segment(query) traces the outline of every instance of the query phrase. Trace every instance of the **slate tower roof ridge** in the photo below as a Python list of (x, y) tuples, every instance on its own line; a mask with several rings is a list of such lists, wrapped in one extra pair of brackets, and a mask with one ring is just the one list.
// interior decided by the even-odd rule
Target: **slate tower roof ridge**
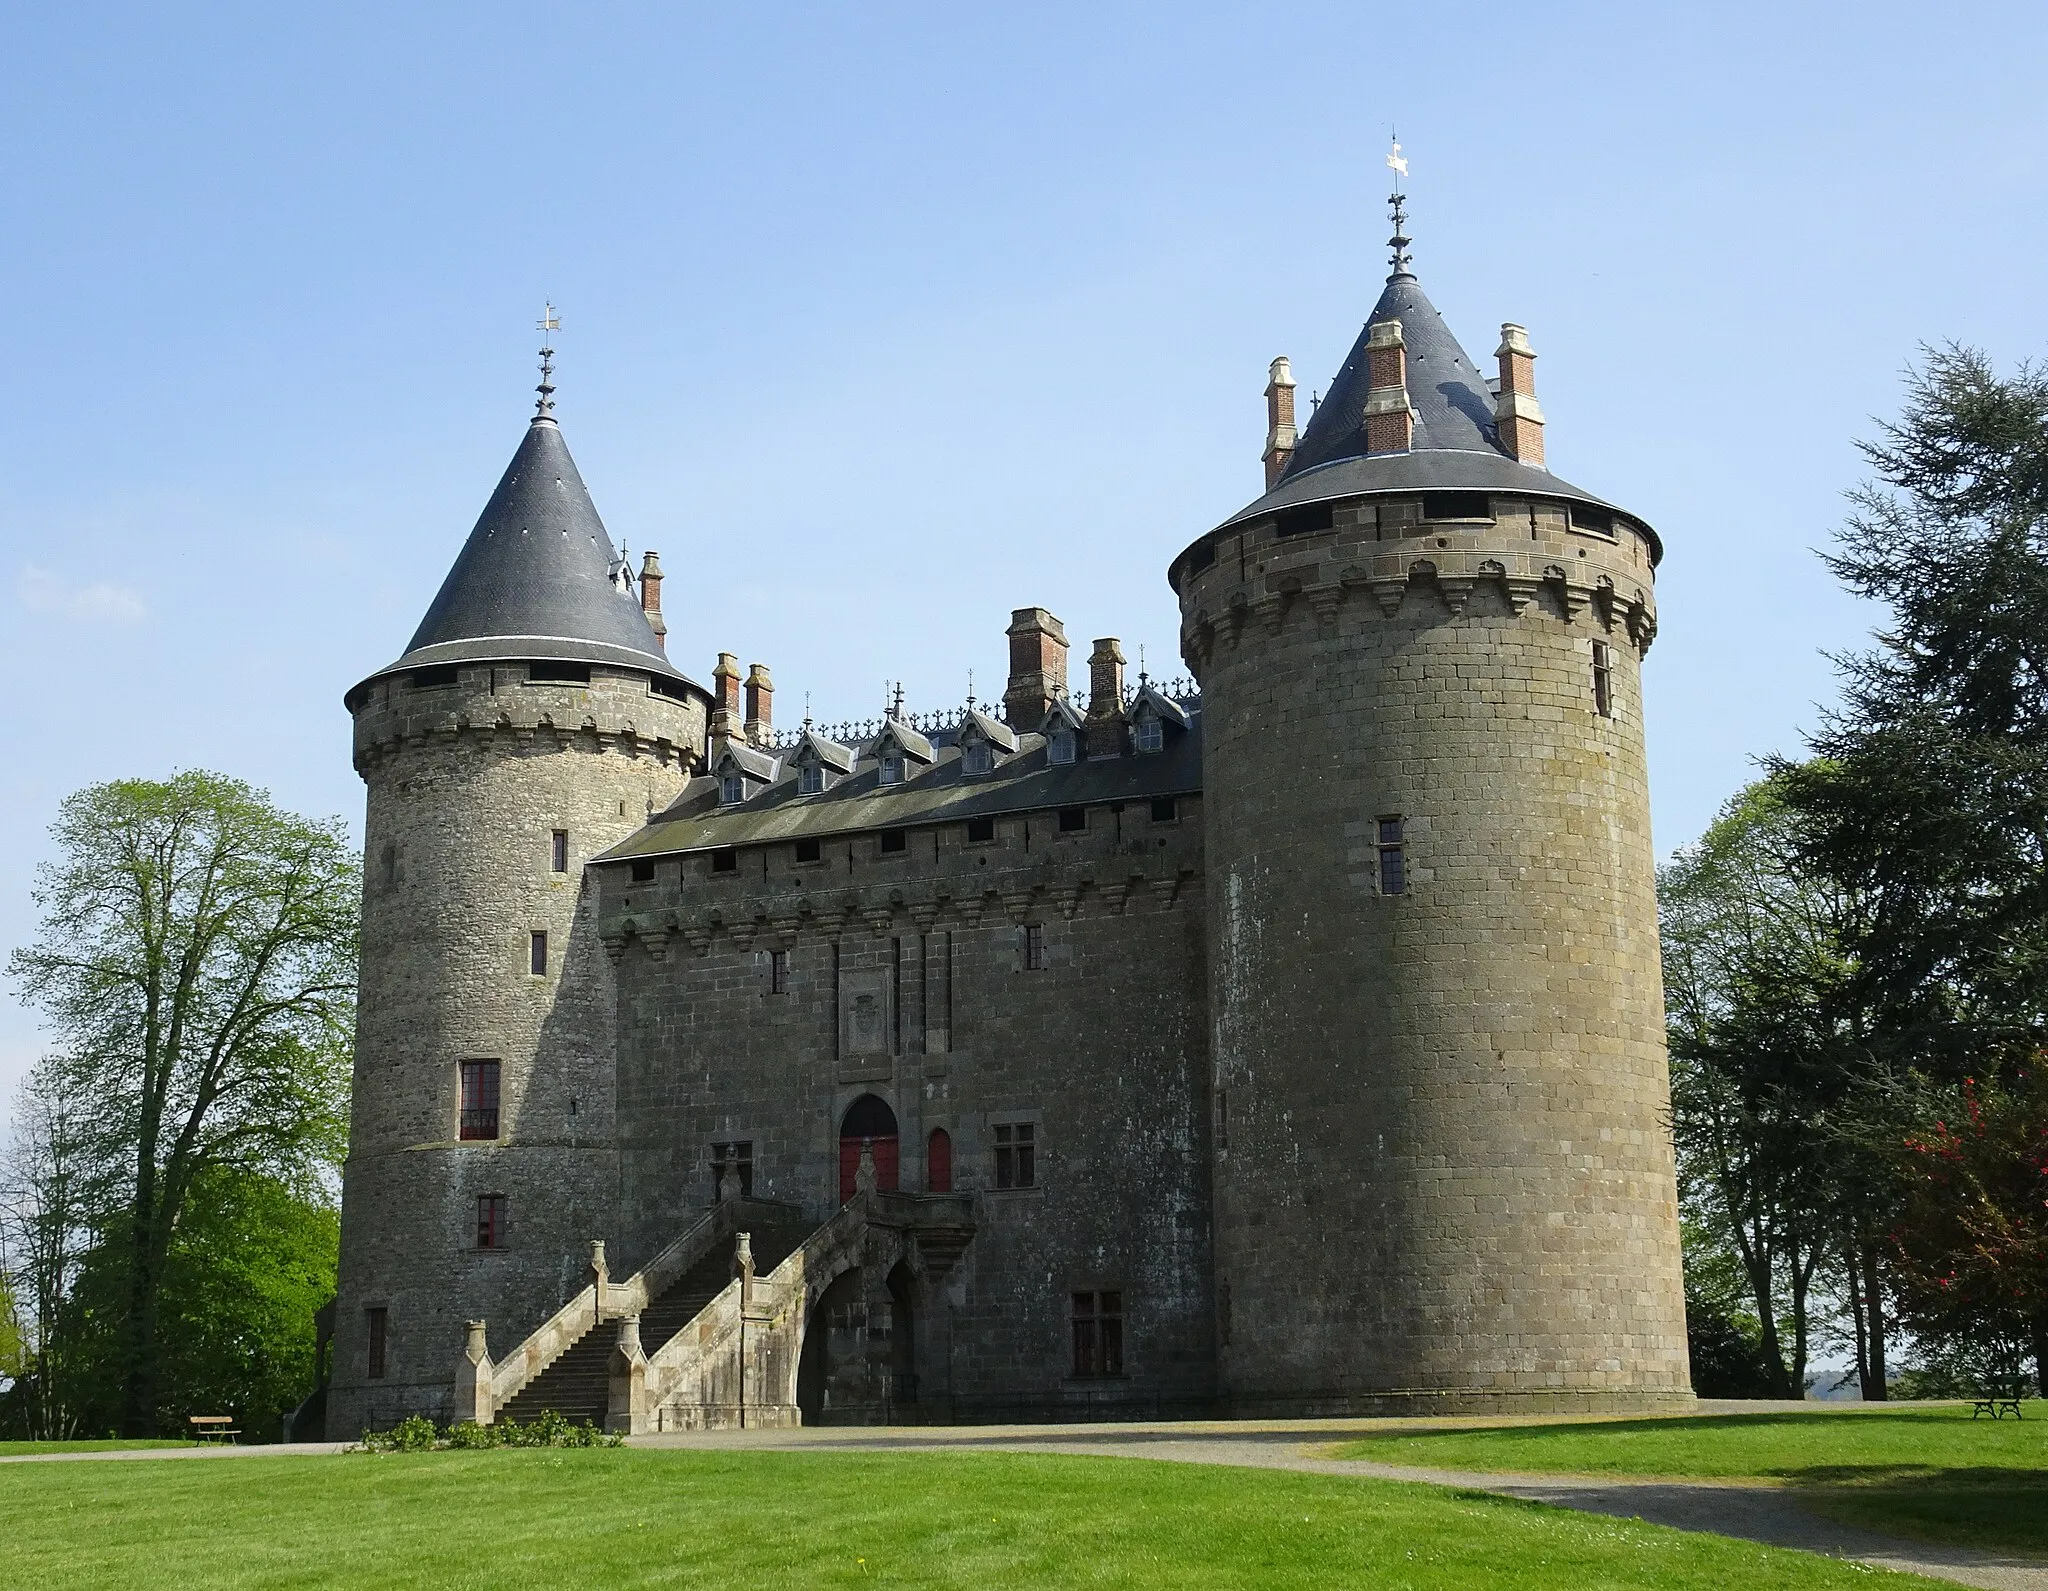
[(377, 674), (405, 668), (490, 659), (558, 660), (630, 667), (693, 684), (668, 660), (629, 583), (618, 581), (620, 559), (554, 418), (536, 413), (404, 653)]

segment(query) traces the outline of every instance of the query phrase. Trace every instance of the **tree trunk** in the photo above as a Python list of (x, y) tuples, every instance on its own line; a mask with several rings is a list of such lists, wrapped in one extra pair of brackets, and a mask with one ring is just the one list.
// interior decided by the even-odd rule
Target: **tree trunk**
[(1860, 1393), (1868, 1402), (1872, 1383), (1871, 1354), (1868, 1338), (1865, 1296), (1858, 1243), (1853, 1237), (1844, 1244), (1844, 1257), (1850, 1307), (1853, 1325), (1857, 1375)]
[(2034, 1314), (2032, 1325), (2032, 1347), (2036, 1365), (2037, 1395), (2048, 1400), (2048, 1308)]
[(1868, 1316), (1868, 1335), (1870, 1343), (1869, 1371), (1863, 1382), (1862, 1392), (1866, 1402), (1888, 1401), (1888, 1373), (1885, 1314), (1876, 1243), (1866, 1239), (1862, 1254), (1863, 1284), (1861, 1290)]

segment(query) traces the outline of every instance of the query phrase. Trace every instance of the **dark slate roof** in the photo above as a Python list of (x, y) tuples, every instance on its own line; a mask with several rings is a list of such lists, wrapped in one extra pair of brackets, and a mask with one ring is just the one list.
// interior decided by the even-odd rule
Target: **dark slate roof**
[(619, 559), (555, 421), (539, 416), (533, 421), (402, 657), (382, 670), (491, 659), (542, 659), (597, 663), (639, 669), (694, 685), (665, 656), (629, 585), (613, 580)]
[(709, 763), (714, 772), (721, 770), (727, 762), (734, 764), (748, 777), (762, 783), (770, 782), (777, 777), (781, 766), (780, 760), (771, 753), (760, 750), (736, 739), (721, 738), (714, 742)]
[(1406, 355), (1407, 385), (1415, 416), (1412, 450), (1482, 453), (1505, 459), (1498, 444), (1488, 383), (1457, 341), (1412, 274), (1403, 271), (1390, 277), (1364, 328), (1303, 432), (1281, 481), (1339, 459), (1365, 456), (1364, 410), (1369, 386), (1367, 339), (1371, 325), (1392, 319), (1402, 323)]
[[(1278, 484), (1176, 556), (1168, 578), (1177, 590), (1184, 561), (1207, 537), (1287, 508), (1368, 495), (1447, 490), (1474, 490), (1577, 502), (1619, 513), (1626, 511), (1540, 468), (1512, 460), (1500, 447), (1488, 380), (1464, 351), (1411, 272), (1392, 274), (1339, 372), (1311, 418)], [(1363, 419), (1369, 379), (1366, 343), (1372, 325), (1388, 319), (1401, 321), (1407, 358), (1407, 384), (1415, 422), (1410, 451), (1367, 455)], [(1654, 530), (1631, 513), (1649, 537), (1655, 555), (1661, 557), (1661, 543)]]
[(1041, 735), (1021, 735), (1018, 754), (999, 763), (994, 774), (964, 778), (957, 745), (938, 747), (938, 763), (896, 786), (880, 786), (874, 761), (865, 756), (856, 772), (820, 794), (801, 795), (792, 776), (738, 805), (718, 806), (716, 780), (698, 779), (639, 832), (597, 859), (611, 861), (963, 820), (967, 818), (1200, 793), (1201, 785), (1200, 713), (1196, 713), (1191, 732), (1170, 734), (1161, 752), (1050, 764)]

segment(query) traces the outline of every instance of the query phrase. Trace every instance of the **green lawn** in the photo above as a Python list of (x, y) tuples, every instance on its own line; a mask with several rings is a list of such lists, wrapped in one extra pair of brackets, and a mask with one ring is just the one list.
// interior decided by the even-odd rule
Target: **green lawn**
[(1868, 1569), (1804, 1554), (1442, 1489), (1279, 1472), (1031, 1454), (800, 1454), (623, 1450), (519, 1451), (10, 1466), (0, 1471), (0, 1582), (36, 1586), (287, 1586), (470, 1587), (535, 1585), (779, 1587), (856, 1586), (1008, 1587), (1399, 1588), (1843, 1587), (1867, 1583)]
[(1829, 1410), (1389, 1433), (1343, 1444), (1341, 1457), (1450, 1469), (1637, 1476), (1750, 1477), (1797, 1487), (1815, 1510), (1871, 1529), (1966, 1544), (2048, 1554), (2048, 1405), (2032, 1401), (2023, 1421), (1971, 1419), (1968, 1405), (1890, 1409), (1865, 1405)]
[(0, 1440), (0, 1456), (70, 1452), (98, 1452), (133, 1449), (152, 1449), (185, 1447), (195, 1445), (187, 1441), (171, 1439), (91, 1439), (60, 1441), (32, 1441)]

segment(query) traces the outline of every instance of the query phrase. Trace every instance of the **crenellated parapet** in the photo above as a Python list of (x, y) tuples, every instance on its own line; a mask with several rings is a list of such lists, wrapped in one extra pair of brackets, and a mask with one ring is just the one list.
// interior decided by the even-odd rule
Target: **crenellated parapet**
[(588, 680), (531, 679), (532, 664), (476, 664), (382, 676), (363, 687), (355, 700), (354, 764), (361, 774), (413, 747), (466, 745), (509, 755), (578, 750), (642, 759), (689, 776), (703, 767), (705, 714), (701, 702), (663, 694), (650, 675), (591, 667)]
[(1495, 498), (1473, 506), (1471, 517), (1425, 519), (1425, 499), (1364, 499), (1330, 505), (1316, 513), (1312, 529), (1297, 529), (1282, 515), (1227, 526), (1185, 553), (1175, 571), (1183, 611), (1182, 652), (1198, 678), (1221, 648), (1235, 648), (1250, 628), (1276, 636), (1291, 622), (1332, 625), (1346, 604), (1362, 604), (1388, 620), (1419, 602), (1432, 604), (1442, 618), (1459, 619), (1481, 607), (1515, 616), (1545, 615), (1646, 653), (1656, 634), (1653, 543), (1647, 533), (1617, 515), (1597, 522), (1558, 503)]

